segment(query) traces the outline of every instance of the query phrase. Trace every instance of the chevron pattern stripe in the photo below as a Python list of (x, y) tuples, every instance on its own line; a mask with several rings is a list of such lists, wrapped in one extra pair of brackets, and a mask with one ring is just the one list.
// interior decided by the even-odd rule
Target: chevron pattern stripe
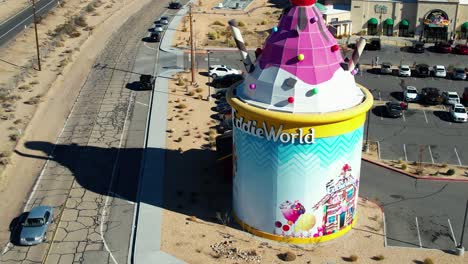
[(296, 171), (299, 175), (316, 168), (327, 167), (336, 160), (347, 159), (354, 155), (356, 146), (361, 149), (363, 133), (363, 126), (354, 131), (340, 136), (325, 138), (317, 138), (314, 144), (283, 144), (279, 142), (270, 141), (249, 135), (234, 127), (234, 138), (236, 146), (236, 151), (239, 159), (248, 161), (259, 169), (270, 167), (278, 167), (279, 171), (288, 170)]

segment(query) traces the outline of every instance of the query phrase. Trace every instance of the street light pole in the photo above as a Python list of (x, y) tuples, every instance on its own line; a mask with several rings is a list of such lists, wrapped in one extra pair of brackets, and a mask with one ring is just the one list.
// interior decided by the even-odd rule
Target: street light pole
[[(366, 137), (365, 141), (366, 141), (364, 149), (365, 152), (367, 153), (369, 149), (369, 137), (370, 121), (370, 113), (371, 109), (369, 109), (367, 113), (367, 121), (366, 119), (367, 123), (366, 128), (367, 128), (366, 133)], [(371, 93), (375, 91), (377, 89), (372, 89), (368, 91), (372, 92)]]
[(462, 230), (460, 241), (460, 242), (456, 249), (459, 256), (462, 256), (464, 253), (464, 249), (463, 245), (464, 235), (465, 227), (467, 218), (468, 210), (468, 201), (467, 199), (466, 205), (464, 218)]
[(192, 10), (192, 6), (190, 3), (189, 7), (190, 31), (190, 43), (191, 51), (190, 55), (191, 59), (191, 84), (193, 85), (195, 81), (194, 72), (194, 51), (193, 32), (193, 23)]
[(33, 20), (35, 33), (35, 37), (37, 53), (38, 66), (38, 70), (41, 71), (41, 62), (40, 58), (39, 45), (37, 29), (36, 11), (36, 9), (35, 0), (32, 0), (33, 16)]
[(209, 72), (210, 68), (210, 55), (211, 51), (209, 50), (207, 50), (207, 54), (208, 70), (208, 95), (207, 100), (210, 101), (210, 76)]

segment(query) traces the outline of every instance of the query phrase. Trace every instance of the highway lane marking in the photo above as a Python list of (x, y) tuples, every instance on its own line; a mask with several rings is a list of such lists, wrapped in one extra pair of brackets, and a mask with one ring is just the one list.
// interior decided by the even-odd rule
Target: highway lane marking
[(131, 95), (130, 95), (123, 127), (122, 130), (122, 134), (121, 134), (116, 156), (114, 163), (108, 190), (108, 195), (106, 195), (106, 199), (102, 213), (100, 224), (100, 235), (103, 242), (105, 248), (111, 258), (115, 264), (118, 264), (104, 237), (104, 226), (105, 218), (107, 215), (107, 209), (110, 198), (112, 185), (114, 180), (117, 169), (119, 161), (120, 153), (125, 133), (125, 128), (126, 128), (131, 106), (134, 100), (135, 92), (132, 91)]
[(416, 225), (418, 237), (420, 248), (422, 248), (422, 244), (420, 234), (418, 221), (417, 217), (415, 217), (416, 223)]
[(136, 103), (144, 106), (148, 107), (148, 104), (142, 103), (138, 101), (135, 101)]
[(454, 242), (455, 248), (457, 245), (456, 240), (454, 234), (450, 220), (451, 219), (448, 219), (448, 223), (450, 228), (451, 234)]
[(158, 50), (155, 48), (151, 48), (153, 47), (148, 46), (146, 42), (145, 41), (143, 45), (147, 48), (153, 50)]
[(460, 166), (462, 166), (462, 164), (459, 156), (457, 150), (455, 146), (454, 149), (454, 150), (458, 160)]
[(428, 124), (428, 121), (427, 116), (425, 110), (423, 110), (424, 117), (427, 124)]
[[(5, 33), (4, 34), (0, 36), (0, 40), (1, 39), (6, 35), (17, 27), (24, 22), (33, 16), (34, 15), (30, 15), (19, 23), (17, 24)], [(49, 3), (45, 5), (41, 8), (36, 11), (36, 13), (38, 13), (42, 10), (48, 6), (53, 3), (55, 3), (55, 1), (53, 1), (49, 2)]]
[(405, 157), (405, 161), (407, 162), (408, 161), (407, 158), (406, 146), (407, 145), (403, 144), (404, 153)]
[(431, 147), (429, 144), (428, 147), (431, 159), (432, 163), (433, 165), (434, 163), (434, 161), (431, 149)]

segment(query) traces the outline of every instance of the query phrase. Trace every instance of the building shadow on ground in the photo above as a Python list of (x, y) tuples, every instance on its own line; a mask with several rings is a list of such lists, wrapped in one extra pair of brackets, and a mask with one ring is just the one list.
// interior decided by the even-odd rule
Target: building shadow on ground
[[(66, 168), (65, 173), (72, 174), (80, 185), (87, 190), (103, 195), (108, 195), (133, 202), (142, 202), (209, 221), (217, 221), (216, 213), (231, 213), (232, 186), (230, 177), (223, 175), (223, 169), (217, 161), (217, 153), (206, 146), (202, 149), (192, 149), (184, 151), (149, 148), (145, 150), (141, 148), (131, 148), (123, 149), (88, 146), (83, 146), (75, 144), (59, 144), (55, 146), (55, 150), (51, 154), (54, 144), (47, 142), (31, 141), (25, 143), (26, 148), (35, 151), (41, 151), (50, 156), (49, 167), (63, 166), (58, 171), (54, 171), (49, 175), (57, 175)], [(151, 183), (154, 187), (154, 192), (138, 196), (138, 184), (140, 177), (141, 162), (144, 152), (145, 158), (145, 168), (149, 168), (151, 176), (145, 176), (144, 184)], [(16, 151), (19, 155), (31, 158), (46, 159), (42, 156)], [(164, 159), (165, 170), (153, 166), (156, 159)]]

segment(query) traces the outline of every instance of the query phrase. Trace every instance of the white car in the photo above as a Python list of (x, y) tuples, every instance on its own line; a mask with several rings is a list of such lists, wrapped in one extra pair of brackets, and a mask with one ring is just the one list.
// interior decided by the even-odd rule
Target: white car
[(445, 66), (441, 65), (435, 65), (433, 68), (433, 72), (435, 77), (438, 77), (445, 78), (447, 74)]
[(401, 65), (399, 68), (399, 76), (401, 76), (410, 77), (411, 75), (411, 70), (409, 66), (407, 65)]
[(468, 118), (468, 114), (467, 114), (466, 110), (462, 104), (453, 104), (450, 109), (450, 113), (451, 117), (454, 122), (467, 122)]
[(444, 100), (444, 103), (450, 105), (460, 104), (460, 99), (457, 93), (455, 92), (444, 92), (443, 91), (442, 96)]
[(404, 92), (404, 100), (407, 102), (414, 102), (418, 101), (419, 97), (418, 91), (417, 91), (416, 87), (412, 86), (407, 86)]
[(164, 30), (163, 26), (159, 24), (157, 24), (153, 26), (153, 31), (156, 32), (163, 32)]
[(242, 74), (241, 70), (233, 69), (225, 65), (214, 65), (209, 67), (209, 74), (213, 79), (217, 79), (215, 78), (220, 77), (232, 74)]

